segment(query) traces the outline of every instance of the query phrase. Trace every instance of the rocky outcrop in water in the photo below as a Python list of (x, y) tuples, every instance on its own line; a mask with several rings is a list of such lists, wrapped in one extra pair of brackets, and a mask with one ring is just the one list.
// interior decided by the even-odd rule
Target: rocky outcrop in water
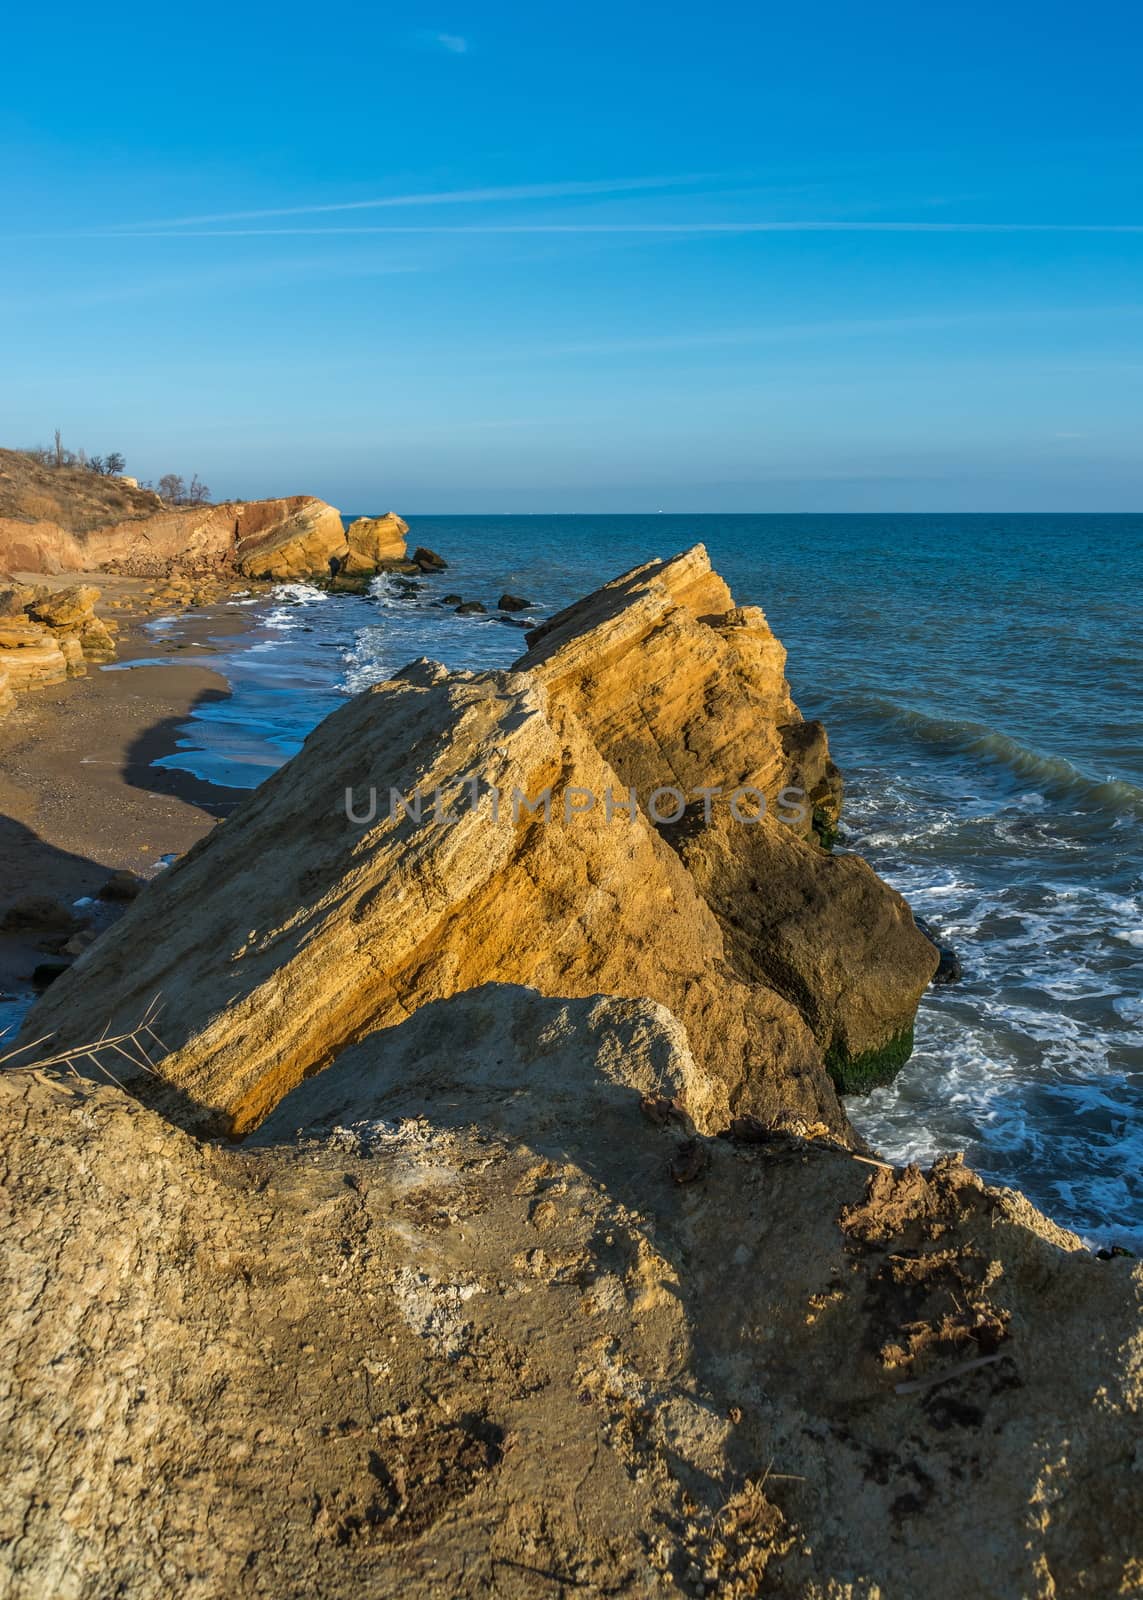
[[(930, 944), (919, 934), (907, 905), (858, 856), (832, 856), (820, 846), (836, 830), (843, 788), (822, 724), (801, 719), (784, 676), (785, 652), (758, 607), (738, 607), (700, 545), (673, 561), (637, 568), (528, 634), (529, 649), (516, 665), (546, 685), (551, 700), (573, 711), (622, 780), (645, 798), (662, 789), (661, 814), (671, 817), (669, 793), (678, 791), (686, 805), (663, 829), (723, 927), (729, 964), (748, 982), (767, 984), (797, 1007), (816, 1036), (838, 1088), (856, 1091), (892, 1077), (910, 1053), (915, 1008), (937, 965)], [(728, 797), (740, 792), (736, 815)]]
[[(818, 845), (806, 804), (798, 811), (792, 784), (815, 785), (836, 806), (841, 787), (819, 726), (800, 723), (783, 674), (784, 653), (759, 612), (739, 610), (700, 549), (629, 575), (530, 635), (531, 647), (514, 673), (451, 674), (424, 662), (347, 703), (238, 813), (160, 879), (118, 927), (80, 960), (38, 1009), (35, 1025), (70, 1046), (89, 1029), (95, 1004), (116, 1031), (162, 995), (166, 1050), (160, 1074), (192, 1121), (240, 1134), (257, 1125), (285, 1093), (365, 1031), (394, 1025), (422, 1005), (486, 982), (523, 983), (553, 997), (603, 993), (655, 999), (678, 1017), (729, 1111), (769, 1118), (788, 1112), (849, 1135), (835, 1092), (874, 1061), (883, 1075), (905, 1058), (914, 1009), (936, 961), (903, 901), (856, 858), (832, 859)], [(656, 796), (679, 789), (681, 816), (664, 826)], [(752, 820), (758, 799), (773, 795), (776, 815)]]
[(379, 518), (359, 518), (350, 524), (346, 534), (347, 552), (340, 569), (348, 576), (375, 574), (390, 563), (404, 563), (408, 525), (392, 511)]

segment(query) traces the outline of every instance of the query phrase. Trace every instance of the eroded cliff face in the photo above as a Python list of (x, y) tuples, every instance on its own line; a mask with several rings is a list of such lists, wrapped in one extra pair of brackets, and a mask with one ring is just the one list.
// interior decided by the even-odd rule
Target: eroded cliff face
[(349, 566), (356, 574), (367, 574), (404, 555), (405, 524), (392, 513), (381, 519), (359, 519), (351, 544), (336, 508), (310, 496), (297, 497), (206, 506), (160, 507), (147, 515), (133, 514), (129, 519), (75, 532), (48, 521), (30, 521), (0, 517), (0, 572), (51, 573), (111, 571), (139, 577), (164, 577), (176, 570), (184, 574), (232, 573), (254, 579), (286, 581), (327, 577)]
[(1143, 1477), (1137, 1470), (1143, 1269), (1128, 1260), (1099, 1262), (1012, 1192), (991, 1190), (953, 1160), (925, 1172), (876, 1169), (803, 1124), (715, 1139), (692, 1135), (674, 1104), (701, 1104), (710, 1088), (679, 1021), (648, 1000), (549, 999), (517, 986), (488, 985), (425, 1005), (404, 1023), (370, 1034), (287, 1098), (244, 1150), (196, 1141), (115, 1087), (53, 1073), (0, 1075), (0, 1156), (10, 1203), (0, 1216), (0, 1446), (7, 1469), (0, 1509), (0, 1583), (14, 1600), (309, 1595), (344, 1597), (532, 1596), (560, 1586), (621, 1597), (780, 1594), (811, 1600), (926, 1595), (932, 1600), (1138, 1594)]

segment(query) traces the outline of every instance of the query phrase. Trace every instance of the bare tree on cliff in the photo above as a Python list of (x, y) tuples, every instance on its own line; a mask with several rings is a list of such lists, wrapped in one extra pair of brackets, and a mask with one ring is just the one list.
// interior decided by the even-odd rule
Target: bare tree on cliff
[(184, 502), (186, 494), (186, 488), (183, 478), (179, 475), (169, 473), (160, 477), (158, 484), (158, 491), (163, 500), (176, 505)]
[(62, 444), (62, 437), (61, 430), (57, 427), (54, 431), (54, 444), (55, 464), (57, 468), (62, 467), (64, 463), (64, 454)]
[(198, 505), (209, 503), (211, 498), (210, 489), (194, 474), (187, 492), (187, 499), (189, 503)]

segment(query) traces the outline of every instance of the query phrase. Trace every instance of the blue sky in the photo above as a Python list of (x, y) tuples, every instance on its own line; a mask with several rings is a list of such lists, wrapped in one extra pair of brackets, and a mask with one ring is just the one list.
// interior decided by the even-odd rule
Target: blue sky
[(843, 4), (686, 7), (467, 5), (244, 7), (207, 2), (192, 9), (130, 4), (10, 16), (0, 124), (0, 442), (46, 441), (55, 426), (90, 451), (122, 450), (139, 476), (198, 472), (218, 496), (314, 492), (351, 511), (1106, 510), (1143, 509), (1143, 121), (1138, 70), (1143, 23), (1137, 6)]

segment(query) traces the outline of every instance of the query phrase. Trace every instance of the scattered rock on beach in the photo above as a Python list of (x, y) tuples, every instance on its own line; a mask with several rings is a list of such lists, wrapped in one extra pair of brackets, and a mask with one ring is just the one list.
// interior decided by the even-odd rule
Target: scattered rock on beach
[(33, 621), (42, 623), (55, 630), (64, 631), (80, 629), (93, 617), (95, 605), (100, 598), (100, 589), (87, 585), (80, 585), (60, 591), (34, 602), (26, 608), (26, 613)]
[(60, 901), (47, 896), (31, 896), (10, 906), (0, 918), (0, 934), (26, 933), (34, 935), (58, 935), (66, 937), (77, 932), (84, 924), (71, 907)]
[(34, 988), (41, 990), (47, 989), (69, 970), (71, 963), (65, 960), (50, 960), (39, 964), (32, 970), (31, 981)]
[(483, 603), (477, 600), (461, 602), (455, 609), (457, 615), (486, 614), (487, 610)]
[(439, 572), (447, 569), (449, 563), (438, 554), (423, 546), (417, 546), (414, 551), (412, 557), (413, 562), (424, 572)]
[(532, 602), (522, 597), (505, 592), (500, 597), (497, 603), (498, 609), (502, 611), (515, 612), (526, 610), (531, 607)]
[(131, 872), (124, 870), (114, 871), (98, 891), (98, 898), (104, 901), (124, 903), (134, 901), (146, 886), (146, 881)]

